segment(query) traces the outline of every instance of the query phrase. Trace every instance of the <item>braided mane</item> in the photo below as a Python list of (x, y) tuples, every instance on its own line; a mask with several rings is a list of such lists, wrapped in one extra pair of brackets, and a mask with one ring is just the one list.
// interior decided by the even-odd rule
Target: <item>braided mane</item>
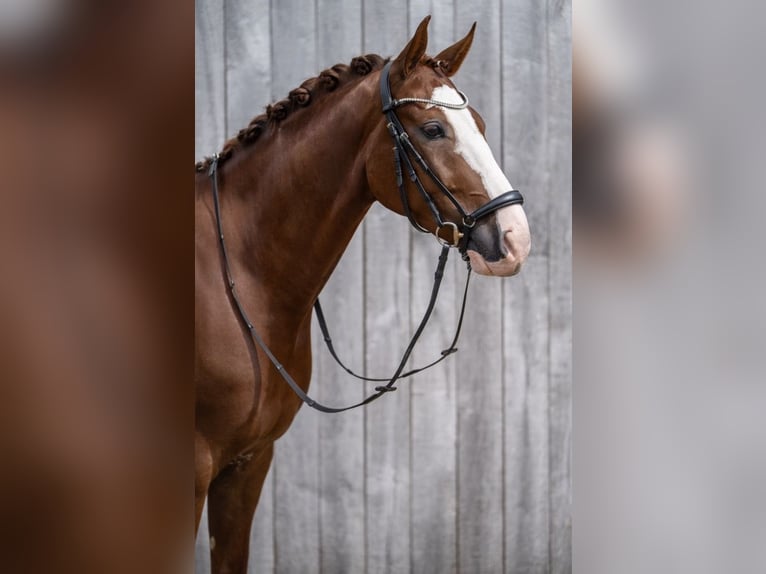
[[(318, 77), (307, 79), (297, 88), (291, 91), (287, 98), (267, 106), (264, 114), (260, 114), (250, 121), (249, 125), (238, 132), (237, 136), (227, 141), (219, 155), (219, 164), (227, 160), (236, 150), (252, 144), (259, 138), (270, 124), (275, 124), (283, 120), (292, 113), (310, 105), (312, 100), (339, 87), (353, 80), (358, 79), (383, 66), (387, 60), (377, 54), (370, 54), (363, 56), (355, 57), (349, 65), (337, 64), (321, 72)], [(203, 172), (209, 167), (212, 157), (208, 157), (195, 164), (195, 172)]]

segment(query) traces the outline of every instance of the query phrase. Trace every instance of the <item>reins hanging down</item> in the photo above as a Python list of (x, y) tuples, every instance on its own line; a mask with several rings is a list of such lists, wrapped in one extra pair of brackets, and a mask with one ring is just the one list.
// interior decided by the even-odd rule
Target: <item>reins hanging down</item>
[[(429, 99), (411, 97), (396, 99), (392, 97), (390, 87), (390, 70), (392, 62), (388, 61), (381, 73), (380, 92), (383, 112), (386, 116), (388, 129), (395, 144), (393, 150), (397, 183), (405, 213), (413, 227), (422, 232), (431, 233), (415, 220), (410, 208), (403, 178), (402, 164), (432, 213), (437, 227), (435, 234), (442, 246), (457, 247), (465, 261), (469, 261), (466, 252), (471, 233), (477, 221), (504, 207), (515, 204), (523, 204), (523, 195), (517, 190), (510, 190), (491, 200), (470, 213), (466, 212), (460, 203), (442, 182), (415, 148), (395, 111), (400, 106), (415, 103), (431, 105), (452, 109), (464, 109), (468, 107), (468, 99), (463, 92), (456, 90), (463, 102), (457, 104)], [(417, 164), (434, 182), (462, 217), (462, 222), (458, 224), (444, 219), (432, 198), (423, 185), (414, 167), (410, 156), (414, 157)], [(469, 263), (457, 328), (452, 342), (448, 348), (442, 351), (440, 357), (423, 367), (413, 369), (400, 375), (399, 378), (405, 378), (423, 371), (437, 364), (456, 351), (464, 315), (471, 272), (471, 268)], [(389, 379), (362, 376), (356, 373), (344, 364), (335, 351), (320, 303), (317, 298), (314, 307), (323, 337), (330, 353), (341, 368), (357, 379), (373, 382), (383, 382)], [(450, 226), (453, 236), (451, 241), (447, 241), (439, 236), (439, 230)]]
[[(459, 104), (416, 98), (392, 99), (389, 78), (391, 64), (390, 60), (381, 72), (380, 89), (383, 111), (386, 116), (388, 129), (394, 142), (394, 162), (398, 186), (405, 213), (413, 226), (420, 231), (429, 232), (413, 218), (404, 184), (402, 169), (403, 163), (409, 177), (427, 204), (436, 222), (435, 234), (442, 247), (434, 277), (434, 282), (426, 311), (410, 341), (391, 379), (375, 378), (360, 376), (344, 365), (335, 351), (319, 301), (314, 306), (324, 339), (332, 356), (346, 372), (362, 380), (387, 383), (375, 388), (375, 392), (360, 402), (344, 407), (332, 407), (321, 404), (309, 397), (278, 360), (255, 329), (239, 299), (232, 273), (225, 241), (221, 216), (217, 171), (219, 159), (217, 155), (211, 160), (208, 175), (211, 179), (217, 230), (228, 290), (240, 317), (247, 329), (253, 342), (262, 350), (280, 375), (303, 402), (316, 410), (327, 413), (338, 413), (368, 404), (388, 392), (396, 390), (395, 384), (397, 380), (411, 376), (437, 364), (456, 351), (464, 315), (471, 271), (469, 263), (459, 319), (454, 337), (449, 347), (441, 352), (441, 356), (425, 366), (404, 372), (404, 368), (432, 313), (438, 294), (451, 247), (457, 247), (465, 261), (469, 260), (466, 253), (470, 235), (477, 221), (506, 206), (523, 203), (523, 196), (516, 190), (507, 191), (470, 213), (466, 212), (459, 202), (433, 171), (415, 148), (396, 114), (395, 109), (400, 106), (413, 103), (423, 103), (455, 109), (462, 109), (468, 106), (468, 99), (460, 92), (463, 102)], [(444, 219), (430, 195), (423, 185), (414, 167), (412, 158), (456, 208), (462, 219), (459, 223)], [(445, 240), (439, 236), (439, 230), (449, 226), (453, 231), (451, 241)]]
[[(231, 295), (238, 313), (249, 333), (253, 341), (266, 355), (281, 376), (304, 403), (319, 411), (327, 413), (338, 413), (365, 405), (377, 399), (385, 393), (396, 390), (395, 382), (401, 378), (407, 361), (429, 319), (434, 307), (443, 276), (449, 253), (449, 247), (445, 245), (442, 249), (434, 277), (434, 284), (426, 312), (410, 342), (393, 376), (389, 379), (383, 379), (388, 384), (374, 388), (377, 391), (358, 403), (343, 407), (332, 407), (324, 405), (309, 397), (286, 370), (269, 348), (255, 329), (241, 303), (237, 294), (235, 282), (233, 278), (227, 252), (220, 211), (220, 205), (217, 172), (218, 157), (214, 156), (208, 174), (212, 181), (212, 185), (217, 231), (226, 277), (227, 287)], [(451, 348), (443, 352), (443, 357), (433, 362), (434, 365), (455, 350), (456, 337)], [(422, 367), (419, 371), (429, 367)], [(415, 373), (409, 372), (407, 376)]]
[[(471, 275), (471, 268), (469, 264), (468, 267), (462, 300), (461, 309), (455, 333), (451, 343), (448, 348), (441, 351), (440, 357), (428, 364), (422, 367), (412, 369), (400, 375), (399, 379), (407, 378), (430, 368), (439, 363), (447, 357), (458, 350), (456, 346), (461, 332), (466, 305), (470, 279)], [(318, 323), (328, 350), (338, 365), (350, 375), (361, 380), (371, 382), (386, 382), (390, 379), (361, 376), (345, 365), (335, 351), (334, 347), (319, 299), (314, 303), (314, 309), (316, 314)]]

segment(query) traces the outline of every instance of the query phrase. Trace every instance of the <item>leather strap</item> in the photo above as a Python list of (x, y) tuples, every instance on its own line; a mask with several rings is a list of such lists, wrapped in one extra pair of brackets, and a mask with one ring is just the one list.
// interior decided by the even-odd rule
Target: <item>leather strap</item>
[[(419, 231), (429, 233), (413, 216), (402, 176), (402, 164), (404, 165), (411, 180), (431, 211), (437, 227), (436, 233), (446, 225), (454, 226), (458, 231), (451, 245), (459, 248), (464, 260), (467, 260), (466, 248), (476, 221), (504, 207), (515, 204), (523, 204), (523, 195), (517, 190), (510, 190), (491, 200), (471, 213), (467, 213), (455, 196), (432, 169), (413, 144), (395, 111), (397, 107), (411, 103), (422, 103), (456, 109), (462, 109), (468, 107), (468, 100), (462, 92), (458, 92), (463, 100), (462, 104), (454, 104), (421, 98), (409, 98), (393, 99), (390, 87), (390, 72), (393, 61), (388, 61), (381, 72), (379, 88), (383, 112), (387, 119), (387, 126), (394, 142), (395, 169), (397, 174), (397, 182), (405, 214), (413, 226)], [(433, 182), (460, 214), (462, 221), (458, 223), (447, 221), (443, 218), (434, 201), (423, 185), (414, 168), (413, 160)], [(457, 238), (462, 234), (462, 239)]]
[(467, 217), (474, 221), (477, 221), (486, 215), (510, 205), (517, 204), (523, 204), (523, 196), (518, 190), (510, 190), (494, 198), (477, 209), (468, 215)]
[[(425, 366), (410, 370), (400, 375), (400, 379), (406, 378), (426, 370), (434, 366), (459, 349), (456, 346), (460, 336), (464, 316), (465, 312), (471, 274), (471, 268), (468, 266), (460, 313), (455, 333), (451, 342), (448, 348), (441, 351), (440, 357)], [(358, 374), (345, 365), (336, 352), (329, 331), (327, 324), (319, 299), (314, 303), (314, 309), (317, 317), (318, 323), (327, 347), (331, 355), (339, 366), (352, 376), (363, 381), (374, 382), (384, 382), (390, 380), (383, 378), (367, 377)], [(431, 296), (434, 297), (433, 291)]]
[[(310, 407), (325, 413), (337, 413), (353, 409), (370, 403), (387, 393), (396, 390), (395, 382), (401, 378), (406, 364), (433, 311), (449, 254), (448, 245), (442, 248), (434, 278), (434, 284), (427, 309), (406, 350), (394, 374), (385, 385), (376, 387), (374, 393), (357, 403), (342, 407), (333, 407), (322, 404), (311, 398), (300, 386), (286, 370), (273, 353), (254, 327), (239, 299), (231, 271), (224, 235), (221, 215), (217, 173), (218, 156), (216, 155), (211, 162), (208, 175), (211, 178), (217, 229), (228, 289), (239, 317), (248, 331), (252, 340), (264, 353), (280, 375), (302, 401)], [(450, 354), (455, 351), (448, 350)], [(443, 359), (438, 359), (434, 364)]]

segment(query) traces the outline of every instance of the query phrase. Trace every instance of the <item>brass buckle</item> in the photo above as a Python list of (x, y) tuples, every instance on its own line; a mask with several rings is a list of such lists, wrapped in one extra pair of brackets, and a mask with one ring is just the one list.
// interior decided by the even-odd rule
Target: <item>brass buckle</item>
[[(444, 246), (454, 247), (458, 247), (459, 243), (463, 236), (458, 227), (454, 222), (445, 222), (437, 227), (435, 235), (439, 243)], [(452, 240), (451, 242), (447, 240), (440, 237), (439, 232), (444, 227), (452, 227)]]

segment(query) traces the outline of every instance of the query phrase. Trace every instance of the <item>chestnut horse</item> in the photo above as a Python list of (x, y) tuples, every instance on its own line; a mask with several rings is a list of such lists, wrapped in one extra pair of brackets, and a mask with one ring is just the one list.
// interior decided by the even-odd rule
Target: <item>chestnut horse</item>
[[(408, 217), (414, 225), (461, 249), (476, 273), (508, 277), (518, 272), (530, 249), (530, 234), (520, 198), (499, 168), (483, 136), (484, 123), (451, 82), (471, 46), (475, 24), (466, 37), (433, 58), (426, 57), (427, 17), (398, 57), (390, 62), (374, 55), (355, 58), (349, 66), (337, 65), (292, 91), (289, 98), (268, 107), (265, 115), (257, 117), (215, 157), (196, 165), (196, 468), (195, 486), (197, 526), (207, 496), (212, 572), (246, 572), (251, 522), (273, 454), (274, 441), (286, 432), (302, 403), (250, 331), (247, 321), (304, 392), (308, 387), (311, 370), (311, 308), (373, 201)], [(228, 266), (236, 283), (236, 300), (229, 288)], [(400, 146), (406, 144), (416, 159), (409, 163)], [(220, 221), (227, 242), (223, 251), (217, 227)], [(407, 179), (415, 165), (423, 179)], [(387, 114), (382, 113), (388, 88), (389, 103)], [(399, 150), (392, 155), (392, 135)]]

